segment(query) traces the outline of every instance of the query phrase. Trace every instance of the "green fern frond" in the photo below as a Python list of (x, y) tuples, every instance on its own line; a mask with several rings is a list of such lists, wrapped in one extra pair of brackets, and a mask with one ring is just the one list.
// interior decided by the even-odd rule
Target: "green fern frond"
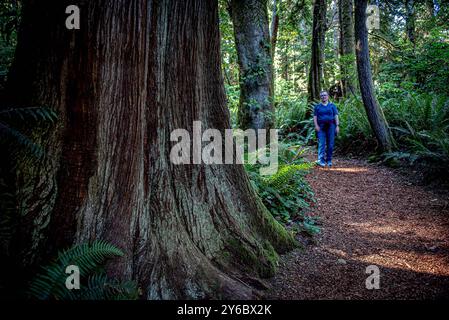
[(49, 122), (53, 123), (58, 119), (56, 112), (50, 108), (42, 107), (27, 107), (25, 108), (13, 108), (5, 110), (0, 110), (0, 144), (8, 149), (8, 152), (11, 159), (17, 159), (20, 155), (24, 155), (22, 151), (25, 151), (25, 157), (21, 157), (21, 161), (41, 159), (44, 153), (42, 148), (25, 134), (21, 128), (33, 126), (40, 124)]
[(284, 187), (289, 185), (291, 180), (299, 173), (303, 173), (308, 171), (313, 165), (309, 163), (303, 163), (301, 164), (287, 165), (283, 166), (279, 169), (277, 173), (264, 179), (264, 180), (268, 186), (278, 189), (282, 189)]
[(13, 108), (5, 110), (0, 111), (0, 121), (5, 122), (15, 121), (17, 120), (24, 121), (33, 120), (37, 122), (50, 122), (54, 123), (58, 118), (57, 113), (53, 110), (49, 108), (45, 107), (26, 107), (22, 108)]
[(39, 145), (35, 143), (26, 136), (17, 130), (9, 126), (4, 123), (0, 122), (0, 143), (8, 145), (12, 145), (13, 147), (17, 147), (17, 145), (21, 147), (36, 158), (39, 159), (43, 156), (43, 150)]
[(68, 294), (66, 300), (107, 300), (112, 298), (113, 294), (111, 289), (108, 284), (108, 279), (106, 273), (101, 273), (99, 274), (95, 274), (89, 277), (87, 281), (87, 287), (82, 290), (71, 290), (69, 296)]
[(81, 244), (59, 253), (58, 257), (55, 262), (43, 268), (43, 271), (32, 282), (30, 288), (30, 295), (36, 298), (44, 300), (53, 298), (56, 299), (62, 299), (67, 298), (68, 291), (65, 285), (65, 281), (68, 275), (65, 272), (67, 266), (74, 265), (79, 268), (81, 277), (86, 277), (92, 273), (99, 271), (108, 259), (118, 256), (123, 256), (123, 252), (113, 245), (103, 241), (96, 241), (91, 244)]
[(106, 260), (113, 257), (118, 256), (123, 256), (123, 252), (119, 249), (113, 245), (104, 241), (95, 241), (90, 245), (86, 243), (75, 246), (74, 247), (59, 254), (58, 259), (62, 264), (67, 265), (77, 265), (80, 269), (81, 274), (90, 272), (94, 270)]
[(139, 289), (134, 281), (119, 282), (118, 280), (109, 279), (105, 273), (90, 275), (87, 281), (87, 286), (79, 290), (73, 290), (69, 292), (63, 300), (136, 300), (139, 296)]

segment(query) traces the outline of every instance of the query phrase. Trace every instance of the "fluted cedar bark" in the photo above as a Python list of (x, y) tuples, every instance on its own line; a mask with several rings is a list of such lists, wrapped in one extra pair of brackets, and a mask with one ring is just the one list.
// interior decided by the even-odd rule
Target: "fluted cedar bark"
[[(57, 251), (73, 244), (98, 239), (109, 241), (122, 249), (126, 256), (111, 262), (107, 269), (112, 276), (137, 281), (147, 299), (188, 298), (254, 298), (254, 291), (238, 279), (247, 275), (271, 276), (275, 268), (276, 252), (285, 251), (293, 245), (293, 239), (268, 213), (253, 191), (241, 165), (175, 165), (170, 162), (170, 132), (177, 128), (191, 129), (193, 121), (200, 120), (204, 128), (226, 129), (230, 126), (221, 73), (217, 2), (207, 0), (175, 1), (149, 1), (137, 0), (53, 1), (24, 1), (22, 25), (16, 56), (8, 87), (9, 99), (17, 105), (43, 105), (52, 107), (60, 114), (56, 130), (39, 135), (47, 154), (41, 162), (30, 168), (19, 167), (17, 174), (17, 188), (27, 196), (20, 199), (25, 214), (21, 219), (15, 248), (24, 271), (30, 272), (45, 259)], [(65, 29), (65, 7), (70, 4), (80, 5), (81, 13), (81, 30)]]
[(245, 129), (249, 128), (258, 129), (268, 129), (273, 127), (273, 71), (267, 7), (267, 0), (231, 0), (229, 9), (233, 24), (235, 40), (239, 63), (239, 72), (240, 94), (238, 117), (238, 124), (240, 128)]
[(379, 148), (382, 151), (387, 151), (391, 150), (392, 143), (390, 133), (385, 118), (376, 98), (374, 90), (369, 53), (368, 36), (368, 31), (366, 25), (366, 18), (367, 0), (357, 0), (355, 3), (355, 30), (356, 52), (356, 56), (358, 77), (361, 95), (370, 125), (378, 142)]

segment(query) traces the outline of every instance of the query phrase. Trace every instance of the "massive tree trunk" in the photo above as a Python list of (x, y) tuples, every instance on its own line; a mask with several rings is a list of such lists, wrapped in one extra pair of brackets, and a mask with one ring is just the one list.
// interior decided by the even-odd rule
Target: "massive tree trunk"
[(231, 0), (230, 13), (234, 27), (235, 39), (239, 62), (240, 97), (238, 119), (238, 124), (240, 128), (245, 129), (249, 128), (258, 129), (270, 129), (273, 125), (273, 70), (270, 45), (269, 27), (267, 9), (267, 0)]
[(309, 71), (308, 92), (308, 97), (309, 101), (319, 100), (319, 94), (324, 85), (324, 49), (325, 41), (326, 19), (326, 15), (327, 7), (326, 0), (315, 0), (313, 7), (313, 19), (312, 34), (311, 57), (311, 62)]
[(350, 93), (354, 93), (354, 85), (352, 75), (355, 70), (355, 49), (353, 15), (353, 0), (338, 0), (339, 10), (340, 38), (340, 50), (341, 58), (340, 64), (342, 75), (342, 92), (344, 96), (348, 95)]
[(9, 84), (9, 92), (14, 105), (45, 105), (56, 109), (60, 118), (56, 129), (41, 136), (47, 154), (41, 162), (30, 168), (18, 167), (18, 187), (27, 195), (20, 200), (23, 210), (16, 250), (20, 252), (20, 262), (29, 273), (46, 257), (72, 244), (101, 239), (115, 244), (124, 251), (125, 256), (112, 262), (108, 269), (112, 276), (137, 281), (147, 299), (188, 298), (251, 298), (255, 293), (238, 278), (248, 274), (266, 276), (273, 274), (277, 252), (283, 252), (293, 245), (292, 237), (271, 217), (252, 189), (241, 165), (175, 165), (170, 160), (170, 133), (176, 128), (184, 128), (191, 132), (193, 121), (200, 120), (204, 128), (216, 128), (222, 131), (230, 126), (220, 66), (220, 55), (217, 2), (207, 0), (178, 1), (100, 0), (79, 2), (82, 18), (80, 30), (66, 30), (65, 25), (65, 8), (74, 1), (46, 1), (25, 2), (23, 10), (23, 25)]
[(367, 0), (357, 0), (355, 3), (355, 29), (356, 51), (357, 68), (360, 88), (361, 93), (365, 109), (372, 129), (378, 142), (379, 147), (381, 151), (390, 151), (392, 143), (390, 133), (385, 118), (376, 98), (373, 86), (368, 41), (368, 32), (366, 24), (366, 18)]
[(415, 11), (414, 0), (405, 0), (406, 18), (406, 31), (407, 37), (412, 44), (415, 45), (415, 40), (416, 42), (415, 35)]

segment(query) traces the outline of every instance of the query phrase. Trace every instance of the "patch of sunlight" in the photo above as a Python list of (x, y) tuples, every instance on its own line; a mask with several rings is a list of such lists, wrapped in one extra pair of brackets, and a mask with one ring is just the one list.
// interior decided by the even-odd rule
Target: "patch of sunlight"
[(443, 241), (446, 237), (446, 229), (444, 226), (438, 227), (432, 227), (431, 229), (427, 226), (423, 224), (417, 225), (415, 221), (395, 221), (391, 220), (388, 224), (381, 224), (378, 222), (348, 222), (344, 223), (348, 230), (359, 234), (369, 238), (375, 235), (384, 241), (391, 241), (395, 239), (401, 238), (405, 241), (419, 238), (422, 241), (428, 241), (429, 243), (433, 243)]
[(352, 226), (350, 227), (364, 228), (368, 230), (369, 227), (370, 229), (373, 223), (371, 222), (345, 222), (345, 225)]
[[(413, 251), (406, 251), (382, 249), (381, 252), (356, 257), (352, 257), (352, 259), (358, 261), (369, 264), (372, 264), (385, 267), (405, 270), (409, 271), (427, 273), (442, 276), (449, 276), (449, 265), (441, 259), (430, 253), (420, 253)], [(441, 263), (445, 264), (447, 266), (441, 269)], [(438, 262), (435, 260), (441, 260)]]
[(407, 226), (394, 225), (390, 225), (386, 224), (386, 225), (373, 225), (369, 226), (370, 227), (365, 230), (371, 233), (380, 234), (400, 233), (408, 231), (408, 230)]
[(365, 172), (369, 171), (365, 168), (362, 168), (352, 167), (350, 168), (330, 168), (327, 170), (334, 171), (349, 173), (358, 173)]
[(404, 270), (410, 272), (424, 273), (442, 276), (449, 276), (449, 265), (445, 258), (431, 253), (425, 253), (413, 251), (393, 250), (388, 249), (374, 250), (376, 252), (365, 254), (352, 254), (339, 249), (323, 246), (321, 249), (335, 256), (335, 259), (339, 258), (343, 258), (348, 261), (359, 262), (364, 264), (375, 265), (379, 266), (382, 273), (382, 267), (391, 269)]
[(327, 252), (337, 256), (346, 258), (348, 257), (348, 253), (340, 249), (338, 249), (332, 248), (328, 246), (322, 246), (323, 250), (327, 251)]
[(356, 222), (352, 222), (348, 223), (344, 223), (352, 229), (358, 232), (363, 232), (367, 234), (377, 234), (382, 235), (395, 234), (412, 235), (416, 236), (417, 232), (416, 227), (406, 222), (397, 223), (393, 224), (392, 223), (388, 224), (378, 224), (371, 222), (358, 223)]

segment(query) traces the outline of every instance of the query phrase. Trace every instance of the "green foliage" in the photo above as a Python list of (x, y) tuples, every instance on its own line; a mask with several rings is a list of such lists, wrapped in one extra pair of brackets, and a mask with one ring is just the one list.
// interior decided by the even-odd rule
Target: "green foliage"
[(449, 95), (449, 88), (447, 85), (447, 79), (449, 79), (449, 45), (447, 32), (438, 27), (434, 27), (430, 30), (426, 31), (427, 37), (421, 40), (418, 46), (413, 47), (408, 43), (401, 44), (396, 50), (392, 51), (389, 59), (380, 67), (379, 80), (381, 81), (380, 90), (380, 95), (390, 97), (402, 91), (413, 91), (420, 93), (433, 92), (437, 94)]
[(399, 150), (386, 155), (386, 159), (395, 158), (406, 161), (410, 164), (417, 164), (424, 170), (428, 177), (436, 177), (443, 179), (448, 178), (449, 166), (449, 98), (443, 95), (427, 94), (407, 93), (403, 95), (383, 101), (386, 116), (389, 120), (392, 132), (399, 146)]
[(237, 120), (239, 101), (239, 97), (240, 93), (239, 86), (238, 84), (234, 85), (227, 85), (226, 83), (225, 87), (226, 93), (227, 94), (228, 106), (230, 112), (231, 120), (231, 127), (233, 128), (237, 128)]
[(10, 45), (5, 44), (4, 40), (0, 39), (0, 90), (1, 92), (4, 88), (8, 71), (13, 59), (14, 51), (15, 47)]
[(20, 9), (20, 1), (4, 0), (0, 4), (0, 91), (4, 90), (4, 85), (6, 81), (8, 71), (13, 59), (16, 44), (17, 34), (17, 27), (19, 23)]
[(313, 110), (313, 103), (307, 103), (307, 96), (299, 96), (295, 94), (294, 89), (289, 86), (287, 82), (281, 80), (279, 86), (277, 86), (277, 93), (275, 100), (275, 125), (279, 132), (280, 136), (287, 141), (297, 142), (305, 145), (310, 143), (315, 138), (315, 134), (313, 120), (310, 116), (307, 120), (306, 115), (307, 110)]
[[(42, 268), (42, 272), (35, 277), (30, 286), (30, 295), (35, 298), (41, 300), (55, 299), (56, 300), (92, 300), (115, 299), (135, 299), (138, 297), (137, 286), (132, 282), (121, 282), (107, 277), (104, 270), (104, 264), (110, 258), (123, 256), (123, 252), (114, 246), (104, 241), (96, 241), (89, 245), (86, 243), (74, 246), (69, 249), (59, 253), (57, 259), (50, 264)], [(78, 267), (80, 271), (80, 289), (68, 290), (65, 285), (66, 278), (70, 275), (64, 273), (68, 265), (74, 265)], [(88, 280), (83, 282), (84, 278)]]
[(248, 164), (245, 166), (254, 188), (267, 208), (276, 219), (282, 222), (293, 226), (298, 231), (305, 231), (310, 234), (314, 234), (319, 231), (313, 224), (312, 220), (305, 215), (310, 208), (311, 203), (315, 202), (313, 190), (305, 179), (305, 176), (313, 165), (305, 160), (303, 157), (307, 149), (300, 145), (292, 145), (284, 142), (279, 145), (279, 160), (280, 166), (278, 170), (274, 175), (268, 176), (261, 176), (259, 173), (260, 166)]
[(343, 152), (353, 152), (362, 154), (369, 150), (374, 150), (376, 143), (375, 138), (372, 132), (363, 104), (360, 97), (350, 96), (348, 99), (342, 100), (338, 103), (338, 107), (340, 124), (340, 132), (337, 138), (337, 147)]
[(52, 109), (44, 107), (27, 107), (25, 108), (18, 108), (2, 110), (0, 112), (0, 145), (9, 151), (10, 155), (14, 155), (21, 151), (26, 151), (26, 153), (38, 159), (42, 157), (43, 151), (40, 146), (25, 134), (24, 131), (30, 130), (28, 128), (50, 123), (53, 124), (57, 119), (57, 114)]
[[(449, 171), (449, 97), (435, 94), (398, 91), (390, 97), (380, 96), (379, 101), (389, 125), (396, 144), (396, 150), (383, 156), (384, 161), (389, 165), (397, 166), (401, 164), (418, 165), (428, 178), (446, 178)], [(374, 150), (375, 140), (361, 101), (357, 98), (352, 97), (340, 102), (339, 107), (341, 132), (338, 139), (339, 150), (363, 153)]]

